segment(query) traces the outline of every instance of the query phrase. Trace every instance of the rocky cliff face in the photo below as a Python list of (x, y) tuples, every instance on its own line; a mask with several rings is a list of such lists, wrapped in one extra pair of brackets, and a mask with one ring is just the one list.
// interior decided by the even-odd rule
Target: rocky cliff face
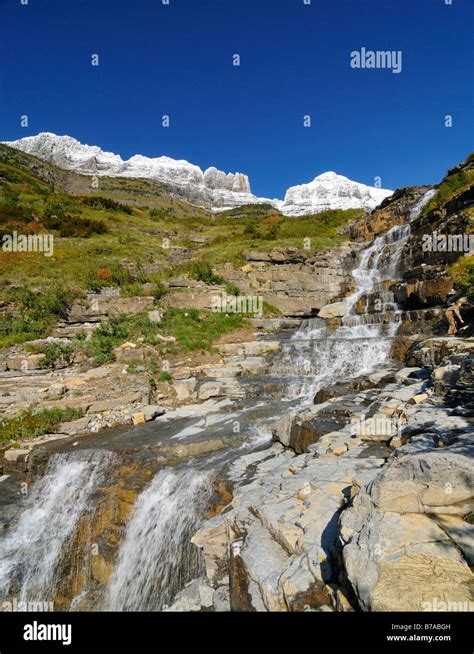
[[(266, 252), (250, 251), (246, 253), (246, 264), (236, 269), (229, 263), (217, 267), (217, 271), (224, 279), (238, 287), (242, 296), (259, 298), (278, 310), (284, 317), (297, 318), (314, 316), (326, 304), (340, 300), (352, 289), (354, 281), (351, 272), (359, 244), (345, 244), (320, 253), (313, 253), (297, 248), (274, 248)], [(169, 292), (163, 300), (163, 306), (185, 308), (191, 306), (201, 309), (212, 309), (215, 298), (227, 294), (224, 286), (208, 285), (183, 276), (168, 281)]]

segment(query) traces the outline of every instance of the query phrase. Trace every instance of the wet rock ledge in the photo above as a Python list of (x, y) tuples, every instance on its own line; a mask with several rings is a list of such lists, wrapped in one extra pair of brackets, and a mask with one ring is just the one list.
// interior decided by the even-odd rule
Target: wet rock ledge
[(232, 499), (219, 515), (206, 522), (191, 540), (205, 555), (205, 576), (190, 583), (178, 596), (169, 610), (300, 611), (439, 611), (436, 602), (447, 604), (445, 610), (472, 610), (474, 539), (472, 534), (474, 482), (474, 407), (472, 403), (474, 339), (432, 338), (416, 345), (410, 355), (412, 367), (382, 369), (359, 382), (359, 388), (345, 388), (343, 398), (319, 393), (322, 403), (271, 425), (275, 441), (266, 451), (251, 453), (236, 460), (228, 474), (234, 486)]

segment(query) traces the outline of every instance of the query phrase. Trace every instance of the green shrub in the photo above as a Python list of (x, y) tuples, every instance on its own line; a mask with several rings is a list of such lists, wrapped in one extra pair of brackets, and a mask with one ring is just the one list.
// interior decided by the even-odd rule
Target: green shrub
[(121, 264), (115, 264), (111, 269), (111, 280), (116, 286), (121, 287), (132, 284), (136, 282), (135, 278), (131, 271), (125, 266)]
[(64, 367), (70, 365), (72, 362), (73, 356), (75, 349), (72, 344), (65, 344), (57, 342), (57, 343), (48, 344), (43, 351), (44, 357), (40, 363), (40, 368), (51, 368)]
[(46, 229), (58, 232), (60, 237), (79, 238), (88, 238), (94, 235), (101, 235), (109, 232), (107, 225), (103, 222), (99, 220), (94, 220), (68, 214), (48, 214), (43, 219), (43, 225)]
[(203, 282), (210, 285), (219, 285), (223, 283), (223, 278), (215, 274), (210, 263), (207, 261), (199, 261), (193, 263), (190, 268), (190, 276), (195, 279)]
[(56, 285), (41, 292), (35, 292), (24, 286), (10, 290), (6, 299), (11, 302), (13, 308), (5, 312), (0, 318), (0, 338), (15, 335), (24, 335), (24, 338), (19, 338), (17, 342), (46, 336), (48, 332), (55, 324), (58, 319), (65, 319), (74, 295), (60, 286)]
[(150, 281), (149, 277), (145, 271), (142, 264), (139, 260), (136, 260), (135, 265), (135, 278), (139, 283), (144, 284), (148, 283)]
[(225, 284), (225, 289), (227, 294), (230, 295), (239, 296), (241, 293), (240, 289), (234, 284), (232, 282), (226, 281)]
[(162, 323), (159, 331), (175, 337), (180, 348), (185, 351), (212, 350), (214, 342), (221, 336), (245, 325), (244, 317), (239, 314), (231, 314), (217, 313), (210, 311), (199, 311), (195, 309), (179, 309), (173, 308), (167, 310), (164, 314)]
[(271, 214), (257, 222), (253, 219), (247, 224), (244, 230), (244, 234), (250, 235), (252, 239), (257, 239), (267, 241), (275, 240), (278, 236), (280, 227), (283, 223), (285, 219), (279, 214)]
[(440, 208), (464, 190), (468, 188), (474, 181), (474, 170), (470, 170), (451, 175), (444, 179), (433, 198), (425, 206), (422, 211), (422, 216), (436, 209)]
[(155, 360), (151, 360), (147, 362), (147, 367), (149, 371), (150, 372), (154, 374), (158, 373), (160, 371), (160, 367), (157, 361)]
[(153, 297), (154, 296), (155, 300), (159, 300), (163, 298), (167, 292), (166, 288), (162, 282), (157, 282), (152, 292)]
[(130, 337), (130, 330), (125, 317), (116, 317), (109, 320), (98, 327), (94, 332), (91, 339), (85, 343), (85, 350), (87, 355), (93, 359), (96, 365), (102, 365), (115, 361), (114, 349)]
[(5, 203), (0, 203), (0, 219), (1, 233), (4, 234), (10, 233), (21, 225), (22, 231), (30, 231), (25, 227), (34, 220), (30, 211), (18, 205), (12, 205)]
[(132, 209), (128, 206), (120, 203), (111, 199), (99, 196), (88, 196), (86, 197), (82, 197), (79, 201), (83, 204), (92, 207), (101, 209), (105, 209), (113, 211), (119, 211), (128, 215), (132, 215), (133, 213)]
[(142, 284), (138, 283), (131, 283), (133, 284), (128, 284), (122, 288), (122, 292), (121, 293), (122, 297), (134, 297), (143, 295), (143, 289)]
[(95, 271), (88, 271), (84, 276), (84, 284), (87, 290), (95, 293), (100, 292), (101, 289), (108, 285), (105, 280), (101, 279), (97, 276)]
[(170, 208), (153, 208), (149, 210), (149, 214), (151, 218), (156, 219), (164, 219), (172, 217), (176, 214), (175, 213), (174, 209)]
[[(2, 184), (1, 189), (0, 198), (3, 204), (11, 208), (16, 208), (20, 203), (20, 195), (17, 190), (12, 188), (6, 184)], [(12, 181), (17, 181), (15, 180), (9, 180)]]
[(466, 296), (472, 301), (474, 301), (474, 256), (462, 256), (450, 267), (449, 271), (454, 277), (455, 287), (459, 294)]
[(167, 382), (171, 383), (172, 382), (172, 378), (171, 374), (167, 371), (161, 371), (158, 378), (159, 382)]

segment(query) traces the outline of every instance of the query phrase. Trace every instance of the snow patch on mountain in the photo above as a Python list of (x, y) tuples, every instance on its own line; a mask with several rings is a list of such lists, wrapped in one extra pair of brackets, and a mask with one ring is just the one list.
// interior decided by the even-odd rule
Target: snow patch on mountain
[(393, 192), (367, 186), (352, 181), (333, 172), (325, 173), (317, 177), (311, 183), (289, 188), (284, 200), (260, 198), (252, 194), (248, 176), (241, 173), (225, 173), (212, 166), (205, 170), (184, 160), (176, 160), (166, 156), (152, 158), (136, 155), (125, 161), (119, 155), (104, 151), (100, 147), (86, 145), (71, 137), (45, 132), (37, 135), (23, 138), (5, 144), (42, 159), (61, 168), (88, 175), (152, 179), (164, 185), (173, 193), (191, 203), (216, 211), (220, 211), (248, 204), (270, 203), (286, 215), (296, 216), (319, 212), (329, 209), (361, 208), (371, 210)]

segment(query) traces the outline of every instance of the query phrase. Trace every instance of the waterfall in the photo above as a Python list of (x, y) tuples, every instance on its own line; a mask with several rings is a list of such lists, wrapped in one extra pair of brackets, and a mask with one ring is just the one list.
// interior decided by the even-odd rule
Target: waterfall
[(72, 535), (79, 519), (87, 509), (91, 495), (100, 481), (112, 457), (108, 452), (96, 451), (57, 455), (51, 458), (46, 475), (33, 484), (26, 502), (26, 506), (17, 523), (12, 526), (0, 540), (0, 598), (4, 599), (13, 594), (21, 602), (35, 600), (43, 602), (53, 599), (56, 579), (56, 572), (63, 547)]
[[(411, 209), (407, 223), (393, 227), (385, 234), (376, 238), (362, 252), (359, 265), (351, 272), (356, 284), (354, 292), (344, 300), (346, 309), (341, 326), (334, 331), (330, 331), (323, 320), (318, 318), (307, 321), (284, 347), (282, 355), (273, 365), (273, 373), (288, 374), (288, 369), (293, 372), (288, 384), (288, 398), (301, 397), (311, 402), (316, 392), (324, 386), (366, 374), (387, 361), (393, 338), (397, 333), (401, 318), (392, 292), (386, 289), (384, 282), (396, 279), (399, 274), (403, 251), (411, 235), (411, 222), (419, 216), (423, 208), (437, 192), (430, 188)], [(367, 303), (363, 314), (356, 313), (356, 306), (361, 298), (377, 294), (378, 308), (376, 313), (369, 313)]]
[(426, 192), (423, 195), (417, 203), (411, 209), (409, 218), (411, 222), (420, 216), (422, 210), (428, 203), (437, 193), (437, 189), (431, 189)]
[(379, 323), (371, 324), (343, 325), (333, 332), (329, 331), (325, 326), (317, 327), (310, 331), (306, 330), (302, 335), (298, 334), (285, 346), (280, 362), (274, 365), (274, 372), (287, 371), (291, 365), (292, 375), (289, 381), (287, 395), (289, 399), (300, 397), (311, 402), (316, 392), (322, 387), (370, 373), (375, 368), (387, 360), (392, 340), (399, 325), (394, 321), (386, 326)]
[(116, 611), (149, 611), (162, 609), (187, 582), (198, 575), (201, 569), (200, 551), (191, 543), (191, 537), (198, 527), (211, 492), (210, 475), (190, 467), (177, 470), (166, 469), (159, 472), (138, 499), (126, 530), (124, 542), (120, 549), (117, 563), (109, 586), (107, 608)]
[[(285, 346), (282, 358), (275, 365), (273, 371), (278, 373), (291, 367), (296, 377), (289, 382), (288, 394), (289, 398), (302, 397), (311, 401), (318, 390), (324, 386), (366, 374), (386, 361), (397, 326), (394, 321), (384, 326), (383, 321), (368, 321), (367, 306), (365, 315), (360, 316), (355, 313), (356, 306), (360, 299), (373, 293), (389, 273), (381, 263), (385, 249), (395, 244), (401, 250), (408, 236), (404, 225), (392, 228), (386, 235), (377, 238), (363, 252), (358, 267), (351, 272), (357, 285), (354, 291), (345, 301), (346, 312), (342, 319), (342, 324), (334, 331), (330, 331), (321, 319), (316, 319), (303, 326)], [(381, 300), (380, 315), (389, 309), (393, 310), (393, 296), (385, 293)]]

